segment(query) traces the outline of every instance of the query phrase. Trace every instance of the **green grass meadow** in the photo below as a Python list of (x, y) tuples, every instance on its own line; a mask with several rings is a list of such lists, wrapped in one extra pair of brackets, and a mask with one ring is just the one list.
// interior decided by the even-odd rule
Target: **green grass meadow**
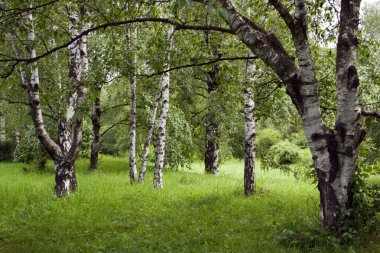
[(257, 193), (249, 197), (243, 195), (243, 162), (235, 160), (223, 163), (220, 177), (203, 174), (202, 163), (194, 163), (191, 170), (171, 171), (164, 171), (164, 190), (153, 190), (152, 172), (148, 172), (145, 184), (130, 185), (129, 181), (127, 161), (122, 158), (102, 157), (99, 170), (94, 173), (87, 172), (87, 160), (78, 160), (78, 191), (62, 200), (53, 196), (54, 178), (53, 172), (38, 173), (24, 164), (16, 163), (0, 163), (0, 253), (34, 252), (233, 252), (380, 252), (379, 238), (364, 238), (361, 242), (348, 246), (315, 245), (311, 248), (303, 248), (296, 245), (282, 243), (279, 236), (290, 227), (304, 229), (318, 227), (318, 193), (315, 185), (294, 179), (292, 175), (285, 175), (276, 170), (268, 171), (257, 170)]

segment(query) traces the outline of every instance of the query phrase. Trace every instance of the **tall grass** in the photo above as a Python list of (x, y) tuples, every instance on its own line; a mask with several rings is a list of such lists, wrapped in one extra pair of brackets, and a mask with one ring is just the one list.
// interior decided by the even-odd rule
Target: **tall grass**
[[(127, 169), (127, 162), (120, 158), (102, 157), (99, 171), (92, 173), (87, 172), (87, 161), (81, 160), (77, 163), (79, 187), (77, 192), (63, 199), (59, 199), (53, 196), (54, 177), (52, 173), (37, 173), (23, 164), (6, 163), (0, 164), (0, 252), (174, 252), (304, 252), (301, 248), (285, 246), (276, 240), (279, 232), (290, 224), (307, 227), (318, 227), (318, 195), (315, 185), (299, 181), (275, 171), (263, 171), (259, 169), (257, 173), (257, 193), (250, 197), (243, 196), (242, 175), (242, 161), (227, 161), (221, 168), (221, 176), (217, 177), (200, 173), (203, 169), (200, 163), (192, 164), (192, 170), (164, 171), (164, 190), (154, 190), (152, 184), (152, 175), (148, 172), (145, 185), (130, 185)], [(322, 243), (306, 252), (376, 252), (379, 242), (366, 242), (349, 248), (327, 248)]]

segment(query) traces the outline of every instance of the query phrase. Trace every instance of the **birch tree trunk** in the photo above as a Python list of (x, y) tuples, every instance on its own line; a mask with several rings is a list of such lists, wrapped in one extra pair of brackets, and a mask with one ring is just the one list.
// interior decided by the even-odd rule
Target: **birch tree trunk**
[(91, 145), (90, 158), (90, 165), (89, 169), (92, 171), (98, 168), (98, 159), (99, 153), (100, 143), (101, 113), (101, 109), (100, 92), (101, 88), (97, 87), (95, 93), (96, 91), (96, 97), (94, 100), (93, 112), (91, 116), (93, 135), (93, 140)]
[(137, 34), (137, 26), (135, 26), (133, 30), (133, 35), (129, 24), (126, 28), (126, 38), (128, 63), (131, 70), (128, 74), (129, 74), (130, 89), (131, 93), (130, 102), (130, 129), (129, 133), (130, 137), (129, 142), (129, 166), (130, 180), (132, 184), (137, 181), (138, 177), (136, 163), (136, 58), (136, 54), (132, 52), (132, 37), (136, 38)]
[(5, 144), (5, 139), (6, 135), (5, 128), (5, 118), (4, 114), (0, 112), (0, 130), (1, 134), (0, 139), (0, 146), (4, 146)]
[(334, 129), (330, 129), (325, 126), (321, 114), (318, 90), (318, 84), (314, 68), (314, 64), (307, 36), (307, 12), (305, 0), (295, 0), (295, 15), (291, 15), (285, 5), (277, 0), (269, 0), (270, 4), (274, 6), (286, 24), (292, 35), (298, 63), (289, 55), (275, 35), (270, 33), (236, 11), (230, 0), (217, 0), (220, 4), (228, 10), (230, 15), (229, 25), (243, 43), (257, 56), (273, 69), (286, 86), (286, 91), (299, 113), (304, 131), (313, 159), (318, 178), (318, 187), (320, 194), (320, 210), (321, 224), (326, 227), (337, 229), (346, 217), (350, 217), (352, 213), (352, 203), (353, 199), (352, 186), (352, 177), (355, 170), (359, 145), (365, 136), (365, 132), (360, 125), (359, 121), (361, 113), (359, 106), (358, 95), (359, 81), (356, 68), (357, 58), (356, 52), (358, 40), (357, 36), (359, 16), (360, 1), (341, 0), (341, 7), (336, 62), (337, 108), (337, 117)]
[(149, 148), (151, 141), (155, 125), (155, 122), (157, 110), (161, 96), (161, 87), (160, 87), (158, 92), (156, 94), (154, 101), (150, 119), (148, 133), (145, 142), (141, 160), (141, 170), (139, 176), (139, 182), (143, 184), (144, 181), (146, 170), (147, 157), (149, 152)]
[[(74, 92), (67, 100), (67, 106), (65, 119), (60, 120), (58, 129), (59, 137), (59, 144), (63, 153), (63, 158), (59, 160), (54, 160), (56, 175), (56, 182), (55, 191), (57, 196), (64, 196), (70, 193), (70, 191), (75, 191), (77, 187), (77, 183), (75, 171), (75, 161), (79, 152), (82, 139), (82, 116), (76, 110), (77, 107), (83, 104), (87, 90), (84, 85), (87, 78), (88, 68), (87, 43), (87, 36), (83, 36), (82, 38), (69, 45), (69, 54), (70, 58), (69, 65), (69, 78), (71, 87), (73, 87)], [(83, 30), (87, 28), (86, 24), (81, 27), (79, 25), (79, 19), (85, 15), (86, 13), (82, 5), (79, 9), (79, 13), (67, 6), (67, 10), (69, 15), (69, 31), (73, 37), (78, 35)]]
[[(53, 159), (55, 170), (55, 194), (59, 197), (65, 196), (76, 189), (77, 185), (74, 163), (80, 148), (82, 137), (82, 123), (81, 116), (75, 112), (75, 106), (82, 104), (84, 99), (86, 90), (81, 81), (85, 80), (88, 69), (87, 51), (86, 44), (86, 37), (84, 36), (69, 46), (70, 57), (69, 76), (72, 88), (76, 91), (68, 99), (65, 119), (60, 120), (58, 126), (58, 142), (53, 141), (50, 136), (45, 127), (39, 93), (39, 74), (36, 62), (30, 63), (30, 77), (27, 76), (27, 72), (21, 64), (20, 67), (20, 73), (22, 82), (22, 86), (26, 92), (29, 102), (30, 114), (35, 127), (37, 136), (49, 155)], [(28, 31), (27, 42), (27, 51), (30, 58), (36, 58), (35, 40), (35, 36), (32, 13), (28, 13), (25, 19), (26, 25)], [(78, 14), (68, 8), (70, 19), (69, 30), (73, 36), (78, 35)], [(17, 58), (21, 58), (22, 54), (18, 46), (15, 34), (11, 30), (10, 35), (13, 48)], [(83, 8), (80, 15), (84, 15)]]
[(204, 158), (205, 168), (205, 172), (214, 174), (219, 176), (219, 147), (220, 127), (214, 107), (216, 102), (215, 96), (216, 91), (219, 86), (217, 79), (219, 68), (216, 64), (212, 68), (212, 70), (207, 72), (207, 82), (209, 99), (208, 104), (208, 111), (205, 120), (205, 154)]
[[(166, 125), (167, 117), (169, 110), (169, 94), (170, 76), (170, 72), (165, 72), (167, 73), (162, 74), (160, 81), (162, 93), (162, 107), (160, 115), (158, 121), (157, 142), (155, 148), (155, 156), (156, 154), (155, 162), (155, 166), (154, 177), (153, 182), (154, 188), (163, 189), (163, 171), (165, 155), (166, 133)], [(169, 27), (167, 34), (168, 44), (168, 49), (171, 50), (173, 46), (172, 38), (174, 31), (173, 27)], [(168, 62), (170, 60), (169, 55), (167, 58)]]
[[(244, 90), (244, 98), (245, 130), (245, 138), (244, 175), (244, 194), (248, 195), (252, 194), (255, 190), (255, 138), (256, 134), (254, 113), (255, 111), (255, 106), (253, 98), (253, 94), (250, 87), (246, 87)], [(246, 73), (247, 85), (251, 85), (254, 81), (254, 76), (255, 66), (252, 60), (247, 60), (246, 67)]]

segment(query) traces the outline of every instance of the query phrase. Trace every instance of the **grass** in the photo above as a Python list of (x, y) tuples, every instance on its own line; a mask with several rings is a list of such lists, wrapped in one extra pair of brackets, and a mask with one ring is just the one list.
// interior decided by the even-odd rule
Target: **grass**
[(145, 185), (130, 185), (127, 170), (127, 162), (122, 158), (102, 157), (99, 171), (92, 174), (85, 171), (88, 165), (86, 159), (77, 162), (79, 187), (77, 192), (63, 199), (58, 199), (53, 196), (54, 177), (52, 173), (38, 173), (19, 163), (0, 163), (0, 252), (161, 252), (360, 252), (376, 252), (380, 245), (379, 239), (368, 239), (348, 247), (328, 247), (322, 244), (306, 250), (295, 246), (286, 246), (277, 240), (280, 232), (289, 226), (309, 228), (318, 226), (318, 192), (313, 184), (295, 180), (292, 176), (283, 175), (277, 171), (262, 171), (258, 168), (257, 177), (257, 193), (250, 197), (245, 197), (242, 193), (242, 161), (227, 161), (221, 168), (221, 177), (202, 174), (202, 164), (194, 163), (191, 170), (164, 171), (164, 190), (154, 190), (152, 186), (152, 175), (148, 172)]

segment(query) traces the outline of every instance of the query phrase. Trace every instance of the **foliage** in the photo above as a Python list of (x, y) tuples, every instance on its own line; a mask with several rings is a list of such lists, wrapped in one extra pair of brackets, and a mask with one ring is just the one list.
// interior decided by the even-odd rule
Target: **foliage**
[(281, 134), (278, 130), (271, 128), (267, 128), (260, 131), (258, 131), (256, 141), (256, 154), (259, 159), (263, 159), (267, 154), (270, 148), (277, 143), (281, 141)]
[(362, 231), (374, 233), (380, 233), (380, 184), (372, 184), (368, 182), (368, 177), (375, 175), (379, 175), (380, 169), (380, 161), (375, 164), (369, 164), (365, 163), (361, 160), (359, 160), (359, 164), (354, 177), (354, 186), (353, 193), (354, 191), (353, 211), (353, 220), (349, 223), (345, 224), (346, 226), (343, 230), (348, 228), (353, 229), (359, 233)]
[(172, 107), (168, 116), (167, 129), (167, 134), (166, 159), (166, 163), (170, 166), (168, 167), (176, 168), (188, 165), (191, 161), (193, 147), (191, 130), (189, 125), (185, 118), (185, 114), (180, 110), (175, 107)]
[(82, 131), (83, 131), (82, 136), (83, 134), (81, 148), (79, 155), (79, 157), (85, 157), (89, 158), (90, 156), (90, 148), (92, 140), (92, 131), (91, 126), (88, 121), (84, 120), (83, 122)]
[(22, 133), (19, 143), (15, 149), (14, 156), (14, 160), (19, 162), (28, 163), (33, 163), (40, 169), (45, 169), (46, 162), (48, 158), (47, 154), (43, 148), (35, 134), (34, 126), (27, 126)]
[(267, 154), (267, 156), (271, 156), (275, 163), (276, 163), (281, 166), (283, 165), (287, 165), (292, 164), (297, 162), (299, 158), (299, 149), (298, 147), (287, 140), (286, 140), (276, 143), (277, 144), (271, 146)]
[(0, 161), (12, 161), (13, 159), (13, 155), (15, 148), (15, 143), (10, 141), (6, 141), (4, 144), (0, 144)]
[(299, 148), (304, 149), (308, 148), (308, 144), (304, 134), (301, 130), (300, 132), (296, 132), (291, 135), (290, 140), (293, 143), (299, 147)]

